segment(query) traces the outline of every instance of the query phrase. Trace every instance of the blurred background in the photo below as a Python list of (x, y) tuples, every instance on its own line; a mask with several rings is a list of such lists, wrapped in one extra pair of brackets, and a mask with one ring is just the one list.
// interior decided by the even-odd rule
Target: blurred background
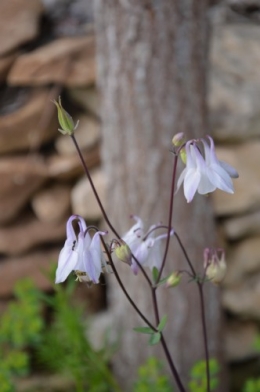
[[(0, 355), (5, 358), (14, 351), (18, 357), (0, 369), (6, 388), (0, 386), (0, 391), (73, 391), (76, 377), (72, 376), (70, 385), (65, 377), (48, 377), (48, 383), (44, 386), (44, 363), (35, 359), (36, 347), (44, 341), (51, 343), (42, 331), (53, 319), (58, 302), (70, 295), (70, 291), (56, 293), (50, 275), (64, 241), (66, 222), (71, 213), (80, 214), (90, 223), (100, 224), (101, 215), (70, 139), (57, 132), (58, 125), (55, 107), (50, 101), (61, 95), (64, 107), (80, 122), (77, 137), (102, 200), (105, 199), (105, 178), (100, 159), (101, 137), (100, 101), (98, 93), (95, 48), (95, 24), (91, 0), (1, 0), (0, 9), (0, 255), (0, 309), (2, 316), (0, 330)], [(260, 375), (259, 334), (260, 306), (260, 172), (260, 2), (251, 0), (237, 1), (210, 1), (208, 8), (210, 28), (208, 94), (210, 132), (216, 141), (219, 157), (232, 165), (238, 170), (240, 177), (235, 183), (235, 194), (231, 196), (219, 191), (213, 194), (214, 213), (219, 244), (227, 250), (228, 272), (221, 291), (221, 305), (225, 316), (223, 342), (233, 391), (240, 391), (245, 379)], [(92, 315), (101, 325), (103, 315), (107, 308), (106, 284), (89, 288), (82, 285), (73, 289), (73, 300), (81, 310), (81, 315)], [(16, 342), (17, 334), (31, 328), (26, 323), (36, 319), (38, 324), (28, 337), (24, 336)], [(10, 304), (14, 304), (14, 290), (18, 283), (18, 306), (10, 314)], [(19, 373), (26, 375), (11, 386), (8, 380)], [(12, 333), (8, 328), (18, 324), (25, 314), (25, 321)], [(109, 359), (110, 346), (102, 357), (105, 364)], [(100, 336), (90, 331), (91, 340), (99, 340)], [(53, 367), (52, 373), (63, 374), (64, 370)], [(93, 390), (82, 386), (78, 385), (76, 391)], [(109, 388), (99, 391), (116, 390), (112, 380)], [(60, 358), (71, 350), (63, 347)], [(33, 304), (30, 298), (38, 298), (41, 303)], [(32, 304), (27, 316), (25, 308), (28, 303)], [(19, 352), (26, 353), (27, 357), (19, 357)], [(47, 299), (39, 293), (50, 295)], [(64, 315), (69, 319), (76, 315)], [(93, 362), (97, 361), (93, 350)], [(74, 365), (68, 364), (66, 370)], [(45, 352), (40, 358), (46, 358)], [(27, 361), (31, 365), (22, 365)]]

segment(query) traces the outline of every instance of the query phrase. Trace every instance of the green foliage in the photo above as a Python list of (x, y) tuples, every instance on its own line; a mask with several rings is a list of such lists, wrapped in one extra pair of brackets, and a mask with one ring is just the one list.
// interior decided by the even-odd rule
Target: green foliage
[(59, 285), (55, 286), (56, 292), (52, 298), (49, 296), (45, 297), (54, 314), (54, 318), (50, 328), (44, 333), (43, 342), (39, 349), (39, 355), (42, 363), (44, 363), (45, 367), (54, 372), (63, 374), (67, 377), (74, 380), (77, 391), (100, 392), (118, 391), (120, 390), (107, 365), (108, 357), (108, 350), (104, 349), (98, 352), (94, 350), (86, 335), (86, 324), (83, 322), (82, 311), (79, 306), (72, 305), (71, 301), (74, 288), (74, 281), (70, 280), (66, 287)]
[[(15, 392), (14, 376), (24, 376), (30, 372), (30, 351), (34, 351), (34, 359), (45, 365), (45, 369), (58, 373), (62, 373), (67, 377), (74, 380), (76, 391), (102, 392), (121, 391), (108, 368), (109, 351), (108, 346), (96, 353), (86, 335), (86, 326), (82, 319), (83, 312), (79, 306), (72, 305), (71, 300), (74, 290), (75, 283), (71, 280), (65, 288), (60, 285), (55, 286), (55, 295), (46, 295), (37, 290), (31, 281), (25, 280), (16, 284), (14, 292), (16, 300), (10, 303), (6, 311), (0, 319), (0, 384), (1, 392)], [(48, 305), (53, 314), (53, 319), (49, 327), (45, 325), (42, 309), (44, 303)]]
[[(189, 388), (190, 392), (206, 392), (207, 390), (206, 364), (207, 363), (203, 360), (196, 362), (194, 366), (192, 368), (190, 374), (191, 380), (189, 383)], [(218, 363), (216, 359), (212, 358), (209, 362), (210, 374), (210, 387), (211, 391), (213, 391), (217, 388), (218, 384), (218, 379), (217, 375), (219, 371), (219, 367)]]
[(8, 308), (1, 318), (0, 331), (0, 344), (6, 343), (9, 345), (18, 349), (22, 349), (30, 345), (34, 345), (40, 342), (43, 323), (41, 312), (41, 307), (38, 292), (30, 280), (25, 280), (20, 282), (15, 286), (14, 293), (17, 301), (10, 303)]
[(14, 292), (16, 300), (10, 303), (7, 309), (1, 317), (0, 322), (0, 378), (1, 392), (10, 392), (14, 391), (13, 377), (26, 375), (29, 371), (29, 359), (28, 348), (32, 347), (40, 342), (43, 325), (39, 296), (37, 296), (37, 291), (31, 281), (26, 280), (16, 284)]
[(256, 350), (258, 350), (259, 353), (260, 351), (260, 335), (259, 332), (254, 343), (254, 346)]
[(138, 379), (134, 386), (133, 392), (173, 392), (173, 389), (170, 383), (168, 377), (163, 374), (162, 363), (157, 359), (151, 356), (144, 365), (139, 368), (138, 373)]
[(260, 392), (260, 378), (256, 378), (258, 379), (251, 379), (247, 380), (243, 388), (243, 392)]
[(152, 328), (148, 327), (138, 327), (134, 328), (135, 331), (140, 333), (147, 334), (151, 335), (149, 339), (149, 343), (150, 345), (154, 345), (159, 343), (161, 339), (161, 333), (163, 330), (166, 324), (167, 320), (167, 315), (163, 316), (160, 322), (157, 327), (157, 331), (154, 331)]

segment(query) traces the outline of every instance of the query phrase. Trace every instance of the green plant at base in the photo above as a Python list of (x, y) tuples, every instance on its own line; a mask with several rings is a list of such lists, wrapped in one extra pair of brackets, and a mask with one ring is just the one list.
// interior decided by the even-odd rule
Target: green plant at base
[[(190, 374), (191, 380), (189, 383), (189, 391), (192, 392), (206, 392), (207, 390), (206, 366), (206, 362), (203, 360), (196, 362), (194, 366), (192, 368)], [(216, 359), (210, 359), (209, 361), (210, 375), (210, 387), (211, 391), (213, 391), (217, 388), (218, 384), (218, 379), (217, 375), (219, 371), (219, 367), (218, 363)]]
[(53, 321), (44, 335), (43, 342), (39, 349), (39, 356), (41, 360), (48, 369), (57, 373), (61, 373), (74, 380), (78, 392), (88, 391), (89, 392), (104, 392), (121, 391), (108, 367), (108, 350), (95, 351), (87, 337), (87, 327), (83, 320), (83, 312), (79, 306), (72, 305), (71, 300), (75, 284), (74, 280), (69, 280), (66, 286), (55, 286), (55, 294), (53, 297), (45, 296), (45, 300), (49, 305), (54, 313)]
[(243, 388), (243, 392), (260, 392), (260, 378), (255, 378), (257, 379), (251, 379), (247, 380)]
[(138, 373), (138, 379), (134, 385), (133, 392), (173, 392), (173, 389), (167, 376), (163, 374), (162, 364), (159, 360), (151, 356), (144, 365), (139, 368)]
[(35, 288), (32, 282), (27, 279), (16, 284), (14, 291), (16, 300), (11, 302), (6, 310), (0, 318), (0, 378), (1, 392), (12, 392), (15, 390), (13, 380), (14, 376), (23, 376), (28, 374), (30, 366), (29, 355), (27, 349), (34, 346), (40, 342), (43, 325), (40, 301), (37, 295), (38, 292)]

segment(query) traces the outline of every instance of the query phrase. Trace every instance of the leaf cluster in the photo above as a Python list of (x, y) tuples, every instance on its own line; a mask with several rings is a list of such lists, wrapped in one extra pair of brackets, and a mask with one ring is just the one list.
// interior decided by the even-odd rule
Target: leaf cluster
[[(189, 388), (190, 392), (206, 392), (207, 390), (206, 364), (205, 360), (201, 360), (201, 361), (196, 362), (194, 366), (192, 368), (190, 373), (190, 377), (191, 379), (189, 383)], [(218, 380), (219, 366), (217, 360), (213, 358), (212, 357), (209, 361), (210, 379), (210, 387), (211, 391), (217, 390), (216, 389), (218, 385)]]
[(260, 392), (260, 378), (255, 378), (257, 379), (251, 379), (247, 380), (243, 388), (243, 392)]
[(0, 319), (0, 383), (2, 392), (10, 392), (14, 391), (14, 384), (13, 380), (14, 376), (22, 376), (28, 374), (30, 367), (30, 358), (28, 350), (41, 342), (41, 335), (43, 328), (43, 321), (41, 311), (41, 306), (38, 293), (33, 284), (30, 280), (25, 280), (17, 283), (15, 287), (14, 293), (16, 300), (11, 302), (6, 310), (2, 315)]
[(150, 357), (144, 365), (139, 368), (138, 373), (138, 379), (134, 385), (133, 392), (173, 392), (173, 389), (168, 378), (164, 373), (161, 362), (155, 357)]

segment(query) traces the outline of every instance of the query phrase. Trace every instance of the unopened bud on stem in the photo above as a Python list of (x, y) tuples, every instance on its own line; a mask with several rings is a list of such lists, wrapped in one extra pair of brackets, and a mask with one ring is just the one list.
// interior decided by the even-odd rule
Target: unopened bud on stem
[(68, 135), (71, 136), (74, 132), (78, 125), (79, 121), (78, 120), (75, 126), (73, 119), (72, 118), (65, 110), (62, 106), (61, 102), (61, 98), (59, 96), (59, 101), (57, 102), (56, 100), (52, 101), (56, 106), (58, 111), (58, 120), (61, 127), (62, 128), (58, 130), (64, 135)]
[(168, 278), (166, 282), (166, 287), (168, 288), (172, 288), (178, 286), (181, 280), (181, 276), (179, 272), (180, 271), (176, 271), (172, 273)]
[(113, 249), (116, 255), (119, 260), (130, 265), (131, 265), (131, 260), (132, 256), (131, 251), (129, 247), (126, 243), (126, 242), (121, 239), (118, 240), (118, 239), (113, 242)]
[(215, 284), (219, 284), (224, 278), (226, 274), (226, 270), (227, 268), (225, 258), (225, 253), (223, 249), (212, 249), (206, 248), (204, 251), (204, 265), (205, 273), (208, 279), (212, 281)]
[[(186, 141), (186, 140), (185, 136), (183, 132), (178, 132), (180, 133), (175, 134), (172, 140), (172, 144), (176, 147), (179, 147), (183, 145)], [(180, 151), (179, 153), (182, 160), (185, 165), (186, 163), (186, 154), (185, 145)]]

